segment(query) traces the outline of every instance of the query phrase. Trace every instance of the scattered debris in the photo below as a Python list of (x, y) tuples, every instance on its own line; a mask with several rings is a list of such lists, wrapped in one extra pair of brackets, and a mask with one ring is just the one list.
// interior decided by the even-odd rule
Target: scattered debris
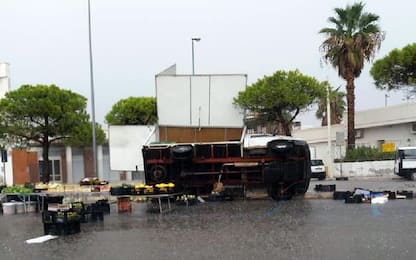
[(397, 193), (396, 197), (399, 196), (405, 196), (405, 199), (413, 199), (413, 191), (397, 191)]
[(27, 244), (40, 243), (46, 242), (46, 241), (57, 238), (59, 236), (49, 235), (46, 235), (42, 236), (35, 238), (30, 239), (25, 241)]
[(351, 196), (353, 194), (349, 191), (334, 191), (334, 192), (333, 196), (334, 200), (345, 200), (346, 198)]
[(361, 188), (355, 188), (353, 192), (347, 191), (334, 191), (334, 200), (340, 200), (344, 199), (346, 204), (353, 203), (366, 203), (379, 204), (383, 204), (392, 199), (413, 199), (413, 191), (396, 191), (398, 192), (387, 191), (377, 192)]
[(221, 173), (218, 178), (218, 180), (215, 184), (214, 182), (212, 193), (212, 194), (217, 195), (224, 191), (224, 186), (222, 182), (221, 181), (221, 175), (222, 177)]
[(338, 181), (348, 181), (348, 177), (336, 177), (335, 179)]
[(327, 185), (318, 184), (316, 185), (315, 186), (315, 191), (322, 192), (331, 192), (336, 190), (336, 186), (335, 184)]
[(388, 197), (386, 196), (380, 196), (372, 198), (371, 199), (371, 204), (383, 204), (387, 202), (388, 201)]
[(176, 199), (176, 204), (178, 205), (182, 205), (187, 206), (196, 205), (199, 201), (196, 195), (191, 195), (193, 194), (187, 195), (189, 194), (183, 194), (185, 195), (178, 196)]

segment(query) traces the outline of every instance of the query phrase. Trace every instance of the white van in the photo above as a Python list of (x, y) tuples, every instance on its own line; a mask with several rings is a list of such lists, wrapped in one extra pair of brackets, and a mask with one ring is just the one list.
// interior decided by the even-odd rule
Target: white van
[(312, 178), (317, 178), (320, 180), (324, 180), (326, 177), (326, 173), (325, 166), (322, 160), (318, 159), (315, 159), (311, 160), (311, 172)]
[(397, 148), (395, 156), (394, 173), (399, 176), (407, 178), (411, 180), (416, 180), (416, 147), (400, 147), (398, 148)]

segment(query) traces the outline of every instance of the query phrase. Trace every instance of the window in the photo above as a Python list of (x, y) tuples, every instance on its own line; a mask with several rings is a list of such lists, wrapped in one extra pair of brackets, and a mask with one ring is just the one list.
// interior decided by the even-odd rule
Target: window
[(364, 129), (355, 129), (355, 138), (358, 139), (363, 138), (364, 136)]
[(318, 166), (322, 165), (323, 166), (324, 165), (322, 160), (311, 160), (311, 166)]
[(405, 150), (401, 150), (403, 159), (416, 159), (416, 149), (407, 149)]
[(385, 140), (377, 140), (377, 147), (379, 151), (383, 151), (383, 145), (385, 142)]
[[(61, 168), (61, 164), (59, 159), (51, 159), (53, 160), (49, 160), (49, 166), (51, 171), (50, 176), (50, 181), (57, 182), (61, 182), (62, 180)], [(39, 161), (39, 177), (41, 181), (43, 177), (43, 175), (46, 169), (45, 168), (44, 161)]]
[(416, 124), (414, 121), (411, 125), (411, 133), (416, 133)]
[(132, 180), (137, 180), (144, 181), (143, 177), (141, 176), (144, 176), (144, 172), (142, 171), (133, 171), (131, 172), (132, 176)]

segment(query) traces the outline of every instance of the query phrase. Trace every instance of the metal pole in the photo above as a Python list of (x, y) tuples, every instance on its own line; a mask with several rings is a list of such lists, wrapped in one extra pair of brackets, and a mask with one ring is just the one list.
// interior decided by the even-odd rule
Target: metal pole
[(332, 155), (331, 136), (331, 118), (330, 99), (330, 87), (328, 84), (327, 91), (327, 121), (328, 139), (328, 153), (329, 157), (328, 170), (328, 176), (331, 180), (333, 178), (332, 167)]
[(94, 87), (93, 66), (92, 46), (91, 27), (91, 19), (90, 4), (90, 0), (88, 0), (88, 16), (89, 48), (90, 70), (90, 77), (91, 93), (91, 97), (92, 129), (92, 133), (93, 163), (93, 176), (97, 176), (97, 158), (96, 153), (97, 155), (96, 146), (96, 139), (95, 118), (95, 110), (94, 91)]
[(341, 145), (339, 146), (340, 160), (340, 174), (341, 178), (343, 174), (342, 171), (342, 163), (343, 161), (341, 151), (342, 153), (341, 149)]
[(3, 176), (4, 174), (3, 180), (5, 185), (7, 186), (6, 177), (5, 162), (3, 162)]

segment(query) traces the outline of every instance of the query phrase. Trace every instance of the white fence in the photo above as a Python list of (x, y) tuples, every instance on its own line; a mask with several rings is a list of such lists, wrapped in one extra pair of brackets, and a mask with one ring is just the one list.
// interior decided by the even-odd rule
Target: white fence
[(333, 173), (334, 177), (338, 177), (342, 176), (347, 177), (391, 177), (395, 176), (394, 173), (394, 160), (387, 160), (383, 161), (376, 161), (356, 162), (352, 162), (334, 163), (333, 168), (334, 166)]

